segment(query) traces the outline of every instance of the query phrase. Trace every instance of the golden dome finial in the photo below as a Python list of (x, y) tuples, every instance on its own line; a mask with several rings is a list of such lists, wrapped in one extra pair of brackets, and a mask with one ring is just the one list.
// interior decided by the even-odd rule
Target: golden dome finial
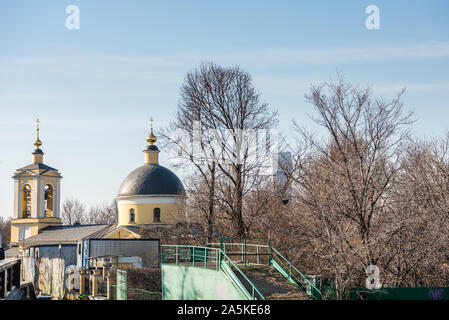
[(154, 136), (153, 131), (153, 119), (154, 118), (150, 117), (150, 133), (148, 137), (147, 138), (147, 142), (151, 145), (153, 145), (157, 140), (158, 139)]
[(34, 144), (35, 145), (38, 150), (39, 148), (42, 144), (42, 143), (39, 138), (39, 125), (40, 121), (38, 117), (36, 120), (37, 126), (37, 138)]

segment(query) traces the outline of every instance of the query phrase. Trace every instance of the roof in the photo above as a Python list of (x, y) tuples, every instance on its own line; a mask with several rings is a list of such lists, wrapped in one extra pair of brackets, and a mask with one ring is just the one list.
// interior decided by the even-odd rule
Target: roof
[(182, 183), (178, 177), (170, 170), (158, 164), (146, 164), (131, 172), (122, 183), (118, 193), (118, 197), (140, 195), (181, 195), (185, 193)]
[(57, 171), (58, 170), (42, 163), (34, 163), (29, 165), (28, 165), (19, 169), (17, 169), (17, 171), (32, 170), (53, 170)]
[(148, 145), (144, 151), (144, 152), (149, 151), (159, 151), (158, 147), (155, 145)]
[(57, 169), (51, 167), (42, 163), (34, 163), (32, 164), (31, 164), (16, 170), (16, 172), (13, 176), (13, 178), (19, 177), (19, 176), (24, 174), (24, 172), (29, 171), (37, 170), (41, 171), (37, 174), (43, 174), (50, 171), (54, 171), (60, 176)]
[(113, 225), (98, 224), (96, 225), (73, 225), (51, 226), (42, 229), (42, 232), (23, 241), (24, 242), (20, 241), (20, 243), (29, 244), (68, 243), (72, 243), (76, 242), (80, 240), (96, 238), (101, 238), (108, 233), (111, 228), (116, 227)]
[(110, 227), (112, 228), (108, 230), (106, 236), (117, 231), (121, 229), (124, 229), (128, 231), (137, 235), (139, 235), (141, 227), (139, 226), (130, 226), (124, 225), (122, 226), (118, 225), (114, 226), (116, 227)]

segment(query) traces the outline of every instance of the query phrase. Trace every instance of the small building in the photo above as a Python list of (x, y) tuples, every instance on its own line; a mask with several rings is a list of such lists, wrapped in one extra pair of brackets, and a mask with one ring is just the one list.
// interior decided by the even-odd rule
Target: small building
[(44, 228), (41, 233), (25, 240), (21, 244), (24, 248), (23, 257), (33, 257), (37, 260), (40, 258), (51, 258), (56, 257), (63, 258), (65, 262), (65, 268), (71, 267), (75, 269), (97, 267), (92, 262), (96, 259), (107, 257), (118, 257), (114, 260), (116, 265), (121, 266), (127, 266), (131, 265), (141, 267), (145, 257), (147, 266), (157, 266), (159, 255), (159, 239), (126, 239), (108, 238), (117, 233), (117, 225), (72, 225), (70, 226), (52, 226)]

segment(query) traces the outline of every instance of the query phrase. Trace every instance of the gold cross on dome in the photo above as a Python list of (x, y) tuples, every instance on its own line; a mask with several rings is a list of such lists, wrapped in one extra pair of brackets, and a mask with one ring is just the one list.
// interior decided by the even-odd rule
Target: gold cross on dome
[(147, 139), (147, 142), (151, 145), (153, 145), (157, 140), (158, 139), (154, 136), (153, 131), (153, 119), (154, 118), (150, 117), (150, 133)]
[(37, 130), (36, 128), (37, 134), (37, 138), (35, 142), (35, 146), (36, 146), (38, 150), (39, 148), (42, 144), (42, 143), (39, 138), (39, 125), (40, 121), (38, 117), (36, 120), (37, 126)]

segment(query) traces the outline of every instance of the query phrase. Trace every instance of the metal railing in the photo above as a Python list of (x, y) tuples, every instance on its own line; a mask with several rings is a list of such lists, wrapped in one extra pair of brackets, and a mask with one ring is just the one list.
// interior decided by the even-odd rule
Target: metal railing
[(11, 292), (20, 287), (21, 279), (21, 260), (14, 258), (10, 258), (8, 259), (0, 260), (0, 299), (6, 299)]
[(277, 263), (290, 278), (299, 286), (304, 289), (307, 294), (312, 298), (316, 300), (322, 299), (321, 293), (319, 289), (311, 282), (307, 276), (306, 276), (300, 271), (287, 259), (277, 250), (273, 247), (271, 247), (271, 264), (273, 264), (273, 261)]
[[(161, 245), (161, 263), (204, 268), (211, 268), (217, 270), (221, 270), (226, 273), (236, 286), (240, 290), (250, 299), (260, 299), (264, 300), (265, 298), (252, 282), (240, 269), (224, 251), (219, 248), (215, 248), (183, 245)], [(223, 264), (224, 264), (229, 268), (227, 271)], [(232, 275), (228, 273), (232, 271)], [(241, 282), (242, 279), (244, 283)]]
[(222, 241), (219, 243), (208, 243), (207, 246), (221, 246), (222, 249), (228, 256), (237, 257), (241, 260), (236, 264), (245, 266), (254, 265), (264, 265), (277, 266), (281, 269), (279, 271), (287, 278), (295, 283), (299, 287), (303, 289), (312, 299), (321, 299), (321, 292), (310, 280), (307, 276), (306, 276), (293, 265), (290, 260), (286, 259), (277, 249), (270, 245), (250, 244), (246, 242), (240, 243), (227, 243)]
[(166, 263), (170, 264), (183, 265), (197, 267), (211, 268), (219, 270), (219, 264), (218, 249), (205, 247), (184, 245), (162, 245), (161, 248), (161, 263)]
[[(265, 298), (261, 292), (260, 292), (252, 282), (241, 270), (232, 260), (229, 256), (220, 249), (219, 255), (222, 257), (223, 262), (228, 264), (229, 267), (235, 271), (233, 272), (237, 271), (240, 276), (245, 280), (246, 284), (248, 284), (251, 291), (251, 298), (254, 300), (258, 299), (263, 300), (265, 300)], [(248, 290), (248, 286), (245, 286), (246, 290)], [(231, 279), (233, 279), (234, 280), (232, 276)]]
[(222, 243), (207, 243), (206, 246), (215, 247), (221, 246), (220, 247), (228, 256), (233, 257), (237, 265), (244, 265), (245, 267), (251, 265), (269, 265), (270, 257), (270, 246), (257, 244), (243, 243), (228, 243), (224, 242)]

